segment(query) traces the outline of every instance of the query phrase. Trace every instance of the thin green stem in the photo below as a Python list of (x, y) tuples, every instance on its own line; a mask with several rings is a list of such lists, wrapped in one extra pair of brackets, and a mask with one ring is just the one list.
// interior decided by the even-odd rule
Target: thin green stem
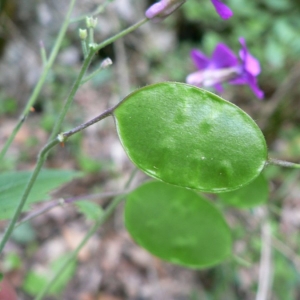
[(103, 42), (94, 47), (91, 47), (88, 56), (85, 60), (81, 69), (80, 73), (77, 78), (67, 98), (64, 106), (57, 120), (53, 130), (51, 134), (50, 139), (51, 140), (59, 133), (61, 125), (69, 108), (72, 103), (75, 94), (81, 83), (83, 77), (95, 53), (104, 47), (112, 43), (116, 40), (122, 37), (135, 30), (142, 25), (148, 21), (148, 19), (146, 18), (142, 20), (133, 25), (117, 34)]
[(96, 52), (108, 45), (120, 38), (135, 30), (148, 21), (150, 20), (146, 18), (144, 18), (144, 19), (131, 26), (117, 34), (110, 38), (104, 41), (96, 46), (95, 49)]
[[(67, 98), (59, 116), (55, 124), (49, 139), (49, 143), (42, 149), (38, 157), (37, 163), (32, 175), (24, 191), (17, 208), (0, 244), (0, 255), (4, 247), (12, 232), (16, 222), (26, 202), (27, 198), (47, 156), (47, 152), (60, 141), (55, 137), (58, 135), (61, 125), (69, 108), (72, 103), (75, 94), (90, 63), (95, 53), (102, 48), (107, 45), (113, 42), (119, 38), (131, 32), (149, 20), (145, 19), (132, 26), (100, 44), (98, 46), (91, 48), (88, 56), (85, 60), (72, 88)], [(75, 0), (71, 0), (74, 2), (75, 2)]]
[(68, 258), (52, 277), (51, 279), (45, 287), (37, 296), (34, 300), (41, 300), (48, 292), (52, 286), (56, 281), (62, 274), (69, 264), (74, 260), (75, 260), (78, 254), (83, 247), (90, 238), (109, 217), (120, 202), (124, 199), (124, 195), (123, 195), (116, 197), (105, 210), (103, 214), (99, 219), (89, 231), (77, 247), (70, 255)]
[(101, 13), (105, 10), (105, 8), (109, 3), (113, 1), (114, 0), (106, 0), (104, 3), (99, 5), (93, 12), (77, 17), (70, 20), (70, 23), (78, 22), (84, 20), (85, 20), (86, 16), (86, 15), (93, 16), (97, 15)]
[(56, 207), (60, 206), (64, 206), (68, 204), (73, 204), (77, 202), (78, 201), (90, 201), (97, 200), (101, 198), (102, 199), (114, 197), (121, 195), (123, 195), (128, 193), (132, 190), (126, 189), (120, 192), (107, 192), (95, 194), (88, 195), (84, 195), (77, 197), (71, 197), (66, 199), (60, 198), (49, 202), (39, 209), (30, 213), (16, 224), (14, 228), (16, 228), (25, 223), (43, 214)]
[(114, 108), (113, 106), (112, 108), (108, 109), (96, 117), (87, 122), (80, 125), (76, 127), (69, 131), (59, 134), (58, 139), (62, 141), (63, 142), (68, 138), (74, 134), (81, 131), (90, 126), (111, 115), (112, 115)]
[(21, 116), (12, 133), (8, 139), (5, 143), (3, 148), (0, 153), (0, 161), (2, 161), (7, 151), (14, 139), (16, 135), (30, 111), (31, 108), (34, 104), (42, 88), (42, 87), (46, 80), (48, 74), (53, 64), (59, 50), (68, 27), (71, 13), (75, 4), (76, 0), (71, 0), (66, 16), (64, 20), (61, 28), (52, 50), (49, 58), (44, 68), (39, 80), (34, 89), (21, 115)]
[(21, 199), (15, 211), (13, 218), (11, 219), (10, 223), (5, 232), (0, 244), (0, 255), (5, 245), (11, 234), (20, 214), (21, 213), (28, 196), (35, 181), (46, 158), (47, 154), (48, 151), (57, 144), (58, 144), (58, 140), (53, 140), (44, 147), (41, 151), (39, 155), (37, 164), (28, 182)]
[(296, 169), (300, 169), (300, 164), (284, 161), (276, 159), (269, 158), (268, 160), (268, 164), (276, 165), (280, 166), (285, 167)]
[(44, 69), (47, 63), (47, 56), (43, 41), (40, 41), (40, 52), (43, 65)]
[(73, 99), (79, 87), (83, 77), (95, 53), (95, 51), (90, 50), (90, 51), (87, 57), (84, 61), (81, 69), (79, 74), (76, 79), (68, 95), (61, 111), (55, 124), (49, 139), (50, 140), (54, 139), (56, 137), (60, 130), (60, 128), (65, 117), (73, 101)]
[(240, 265), (244, 267), (250, 268), (252, 265), (252, 263), (237, 255), (232, 255), (232, 257), (233, 261), (234, 261), (239, 265)]
[(49, 139), (49, 143), (42, 149), (38, 157), (36, 166), (33, 172), (31, 177), (28, 182), (13, 217), (6, 231), (5, 232), (0, 244), (0, 255), (6, 243), (9, 238), (25, 204), (29, 194), (47, 156), (47, 152), (54, 146), (59, 143), (59, 139), (55, 138), (66, 114), (72, 102), (74, 96), (78, 88), (86, 70), (88, 67), (91, 60), (93, 56), (94, 52), (90, 51), (90, 53), (86, 60), (85, 60), (81, 70), (71, 90), (63, 108), (53, 129)]
[(6, 141), (0, 153), (0, 162), (2, 161), (7, 151), (14, 139), (17, 133), (23, 124), (25, 120), (26, 119), (24, 115), (23, 116), (19, 118), (19, 120), (9, 137)]
[(104, 70), (109, 67), (112, 63), (111, 59), (109, 58), (105, 58), (107, 59), (103, 60), (100, 66), (100, 67), (90, 74), (84, 77), (80, 84), (81, 85), (85, 84), (86, 82), (90, 80)]
[(87, 44), (86, 45), (86, 40), (81, 40), (82, 51), (84, 56), (84, 59), (86, 59), (88, 55)]
[(95, 28), (91, 27), (89, 29), (88, 39), (89, 37), (89, 45), (93, 45), (94, 43), (94, 29)]
[[(48, 293), (52, 286), (59, 278), (70, 263), (75, 260), (78, 254), (83, 247), (90, 238), (99, 228), (110, 216), (118, 205), (120, 203), (124, 200), (124, 198), (128, 192), (124, 192), (123, 194), (114, 198), (114, 199), (108, 206), (97, 222), (94, 225), (87, 233), (75, 250), (71, 254), (65, 262), (56, 272), (42, 291), (38, 294), (34, 300), (41, 300)], [(131, 174), (125, 185), (125, 189), (126, 191), (129, 187), (138, 170), (136, 167), (131, 173)]]

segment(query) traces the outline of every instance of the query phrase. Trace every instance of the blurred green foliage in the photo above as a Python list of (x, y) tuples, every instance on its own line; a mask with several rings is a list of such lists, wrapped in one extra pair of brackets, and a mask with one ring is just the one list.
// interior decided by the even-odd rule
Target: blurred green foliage
[[(61, 267), (65, 262), (68, 258), (68, 255), (64, 255), (53, 261), (50, 265), (50, 271), (49, 269), (44, 273), (33, 270), (27, 272), (26, 276), (24, 280), (22, 288), (23, 288), (25, 292), (32, 296), (35, 296), (40, 293), (51, 279), (52, 275), (56, 273)], [(74, 275), (77, 265), (74, 259), (64, 270), (56, 281), (51, 288), (49, 292), (50, 295), (59, 295), (64, 289), (67, 284), (71, 279)]]
[[(6, 172), (0, 174), (0, 219), (9, 219), (13, 214), (16, 208), (18, 202), (21, 197), (23, 191), (29, 179), (33, 172), (27, 171), (16, 171), (14, 172)], [(29, 196), (26, 204), (23, 209), (24, 212), (29, 209), (31, 203), (32, 203), (49, 199), (49, 193), (54, 189), (59, 187), (63, 184), (81, 175), (79, 172), (62, 170), (52, 169), (43, 169), (40, 173), (31, 192)]]
[(17, 110), (17, 103), (16, 99), (8, 97), (4, 97), (0, 95), (0, 104), (1, 102), (0, 109), (0, 118), (2, 114), (3, 115), (9, 115), (14, 114)]
[(77, 201), (75, 204), (80, 212), (85, 215), (85, 217), (89, 220), (93, 221), (97, 221), (102, 215), (104, 212), (101, 206), (100, 205), (93, 202), (87, 201)]

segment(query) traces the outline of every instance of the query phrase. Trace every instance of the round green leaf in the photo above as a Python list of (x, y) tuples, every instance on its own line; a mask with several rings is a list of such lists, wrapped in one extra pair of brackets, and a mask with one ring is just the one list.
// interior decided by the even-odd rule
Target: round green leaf
[(194, 191), (166, 184), (162, 182), (148, 182), (129, 194), (125, 208), (125, 223), (126, 227), (133, 238), (138, 244), (156, 256), (169, 262), (190, 267), (200, 268), (214, 265), (224, 260), (231, 252), (232, 243), (230, 230), (221, 213), (209, 202), (195, 193)]
[(125, 150), (132, 161), (147, 174), (153, 177), (172, 184), (210, 192), (219, 192), (237, 189), (248, 183), (259, 175), (265, 164), (267, 157), (267, 147), (262, 133), (253, 120), (243, 111), (233, 104), (207, 91), (183, 83), (165, 82), (144, 87), (127, 96), (114, 111), (115, 120), (119, 136)]
[(264, 204), (268, 200), (269, 192), (268, 182), (264, 176), (261, 174), (256, 178), (249, 184), (237, 190), (229, 192), (219, 194), (220, 199), (225, 203), (229, 205), (235, 206), (241, 208), (251, 208), (260, 205)]

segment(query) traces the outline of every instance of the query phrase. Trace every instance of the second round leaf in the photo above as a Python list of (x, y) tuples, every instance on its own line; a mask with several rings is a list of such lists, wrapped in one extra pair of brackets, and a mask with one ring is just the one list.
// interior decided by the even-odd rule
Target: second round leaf
[(195, 268), (203, 268), (212, 266), (221, 262), (231, 255), (232, 240), (230, 230), (224, 218), (218, 209), (208, 201), (194, 192), (190, 190), (156, 181), (157, 182), (148, 182), (140, 186), (128, 195), (125, 210), (125, 224), (127, 229), (135, 241), (154, 255), (172, 263)]

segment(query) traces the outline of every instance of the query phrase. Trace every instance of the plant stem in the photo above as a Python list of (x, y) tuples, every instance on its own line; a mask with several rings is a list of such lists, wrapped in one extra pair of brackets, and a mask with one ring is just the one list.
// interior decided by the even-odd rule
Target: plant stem
[(47, 56), (43, 41), (40, 41), (40, 52), (43, 65), (44, 69), (47, 63)]
[[(48, 144), (43, 147), (38, 157), (37, 161), (36, 166), (30, 179), (26, 186), (14, 215), (6, 231), (5, 232), (0, 244), (0, 254), (1, 254), (6, 243), (10, 236), (22, 210), (26, 202), (27, 198), (47, 156), (47, 152), (54, 146), (60, 142), (56, 137), (58, 133), (65, 116), (69, 108), (72, 103), (74, 96), (90, 63), (95, 53), (102, 48), (129, 33), (133, 31), (149, 20), (145, 19), (132, 26), (110, 38), (95, 47), (91, 48), (88, 56), (85, 60), (83, 64), (79, 74), (76, 79), (67, 98), (60, 114), (55, 124), (51, 134), (49, 140)], [(113, 112), (108, 110), (107, 116)], [(72, 3), (75, 3), (75, 0), (72, 0)], [(1, 154), (0, 156), (0, 162), (1, 160)], [(50, 62), (50, 57), (48, 62)]]
[(28, 221), (33, 219), (41, 215), (54, 208), (59, 206), (63, 206), (67, 204), (73, 204), (77, 202), (78, 201), (91, 201), (99, 199), (99, 198), (104, 199), (117, 196), (126, 194), (132, 191), (127, 189), (119, 192), (107, 192), (94, 194), (78, 196), (79, 197), (72, 197), (65, 199), (62, 198), (53, 200), (49, 202), (45, 205), (37, 210), (29, 213), (28, 215), (15, 225), (15, 229), (16, 228)]
[(0, 255), (2, 251), (13, 230), (13, 229), (22, 210), (33, 185), (47, 156), (47, 152), (58, 143), (58, 140), (54, 140), (46, 145), (41, 151), (38, 157), (38, 160), (35, 168), (27, 184), (23, 194), (12, 218), (9, 225), (6, 230), (0, 244)]
[(86, 16), (86, 15), (93, 16), (97, 15), (101, 13), (105, 10), (105, 8), (109, 3), (113, 1), (114, 0), (106, 0), (104, 3), (99, 5), (93, 12), (85, 14), (85, 15), (74, 18), (70, 20), (70, 23), (80, 22), (79, 21), (85, 20)]
[(95, 76), (105, 69), (113, 63), (110, 58), (107, 58), (103, 60), (100, 66), (100, 67), (90, 74), (83, 78), (83, 79), (80, 84), (81, 85), (85, 84), (86, 82), (90, 80)]
[(65, 262), (57, 271), (53, 276), (45, 287), (37, 296), (34, 300), (41, 300), (48, 292), (56, 280), (61, 276), (63, 272), (71, 262), (75, 259), (78, 254), (83, 247), (90, 238), (109, 217), (120, 202), (124, 199), (124, 195), (123, 195), (116, 197), (105, 210), (103, 214), (99, 219), (89, 231), (77, 247), (71, 254)]
[(49, 58), (43, 70), (39, 80), (34, 89), (28, 101), (26, 106), (23, 111), (20, 118), (8, 140), (5, 143), (3, 148), (0, 153), (0, 161), (2, 161), (7, 151), (30, 111), (31, 108), (34, 104), (40, 92), (50, 70), (54, 62), (58, 52), (60, 48), (67, 29), (68, 28), (70, 16), (76, 1), (77, 0), (71, 0), (66, 16), (64, 20), (61, 28), (52, 50)]
[(261, 242), (262, 242), (261, 253), (259, 273), (258, 280), (258, 286), (257, 291), (256, 300), (264, 300), (269, 299), (270, 291), (271, 293), (272, 283), (273, 272), (272, 263), (272, 247), (271, 243), (272, 239), (271, 230), (271, 226), (268, 219), (267, 212), (265, 218), (262, 225)]
[(88, 55), (86, 59), (84, 61), (81, 69), (79, 74), (76, 79), (66, 99), (62, 109), (56, 121), (53, 129), (49, 138), (49, 140), (51, 140), (55, 138), (59, 132), (60, 128), (65, 117), (73, 101), (73, 99), (80, 85), (80, 83), (91, 61), (93, 57), (95, 52), (90, 50)]
[(63, 142), (64, 141), (71, 136), (76, 133), (81, 131), (90, 126), (111, 115), (112, 115), (114, 108), (115, 107), (108, 109), (96, 117), (87, 122), (80, 125), (76, 127), (71, 130), (60, 134), (63, 138)]
[(292, 168), (296, 169), (300, 169), (300, 164), (284, 161), (276, 159), (269, 158), (268, 160), (268, 164), (276, 165), (284, 167)]
[(96, 52), (120, 38), (135, 30), (148, 21), (150, 20), (146, 18), (144, 18), (144, 19), (131, 26), (115, 35), (112, 37), (99, 44), (95, 47), (95, 50)]
[(138, 170), (136, 167), (131, 173), (131, 174), (125, 185), (125, 189), (124, 194), (115, 197), (113, 201), (107, 207), (104, 212), (99, 219), (89, 231), (77, 247), (71, 254), (65, 262), (57, 271), (52, 277), (43, 290), (38, 294), (34, 300), (41, 300), (48, 292), (57, 279), (61, 276), (63, 272), (67, 267), (76, 257), (80, 251), (89, 239), (99, 228), (109, 217), (113, 212), (117, 205), (122, 202), (125, 196), (129, 192), (125, 192), (129, 187)]
[(110, 44), (116, 40), (122, 37), (135, 30), (142, 25), (148, 21), (148, 19), (146, 18), (141, 21), (140, 21), (110, 38), (94, 47), (89, 48), (89, 52), (88, 56), (85, 60), (81, 69), (80, 73), (77, 78), (67, 98), (64, 106), (60, 114), (52, 132), (49, 139), (52, 140), (59, 132), (62, 123), (69, 108), (72, 103), (74, 96), (76, 92), (79, 87), (83, 77), (95, 53), (104, 47)]
[(59, 143), (59, 139), (55, 138), (67, 112), (72, 102), (74, 96), (76, 92), (94, 54), (91, 50), (87, 58), (84, 62), (82, 66), (81, 70), (67, 98), (64, 106), (55, 124), (49, 139), (50, 141), (41, 151), (38, 157), (36, 165), (31, 177), (28, 182), (21, 198), (17, 208), (0, 244), (0, 255), (4, 247), (12, 232), (16, 222), (17, 222), (18, 218), (21, 213), (33, 185), (38, 175), (47, 156), (47, 152), (54, 146)]

